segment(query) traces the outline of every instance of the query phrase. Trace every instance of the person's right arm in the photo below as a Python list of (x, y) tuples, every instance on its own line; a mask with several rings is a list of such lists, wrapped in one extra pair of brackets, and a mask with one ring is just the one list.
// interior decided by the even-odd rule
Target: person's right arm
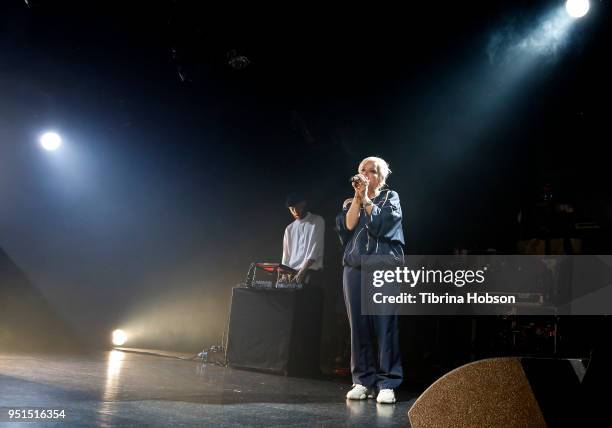
[(360, 180), (352, 183), (355, 193), (350, 207), (346, 215), (346, 226), (348, 230), (353, 230), (357, 225), (359, 221), (360, 211), (362, 200), (365, 194), (368, 185), (365, 180)]
[(289, 235), (288, 228), (286, 228), (285, 231), (283, 239), (283, 246), (282, 259), (281, 263), (287, 266), (289, 264), (290, 256)]
[(353, 230), (357, 225), (359, 221), (361, 203), (361, 199), (356, 195), (353, 199), (348, 211), (346, 215), (346, 226), (348, 230)]

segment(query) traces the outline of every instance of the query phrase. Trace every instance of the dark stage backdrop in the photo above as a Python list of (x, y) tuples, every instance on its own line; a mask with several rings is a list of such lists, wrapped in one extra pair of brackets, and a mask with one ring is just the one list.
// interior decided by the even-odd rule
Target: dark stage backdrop
[[(363, 157), (377, 154), (392, 163), (389, 185), (401, 195), (408, 253), (451, 252), (457, 247), (513, 253), (519, 238), (518, 211), (538, 198), (542, 182), (553, 181), (557, 195), (578, 205), (585, 220), (598, 219), (607, 228), (612, 217), (607, 157), (601, 155), (610, 122), (605, 100), (610, 99), (610, 2), (592, 2), (593, 11), (576, 26), (571, 43), (554, 57), (539, 58), (529, 73), (507, 86), (503, 68), (491, 63), (490, 41), (498, 32), (516, 37), (556, 2), (489, 2), (482, 4), (415, 5), (409, 16), (404, 9), (331, 10), (285, 11), (259, 9), (224, 12), (198, 9), (191, 1), (164, 1), (144, 6), (122, 2), (6, 1), (0, 12), (0, 244), (59, 319), (65, 320), (87, 344), (107, 345), (112, 329), (125, 328), (133, 345), (192, 351), (220, 342), (226, 325), (232, 287), (242, 281), (252, 261), (280, 261), (283, 231), (291, 219), (283, 203), (287, 191), (307, 191), (314, 211), (326, 218), (326, 342), (332, 350), (333, 335), (347, 335), (333, 320), (345, 318), (341, 290), (340, 245), (333, 231), (334, 216), (351, 192), (348, 180)], [(39, 150), (38, 135), (49, 128), (61, 134), (65, 145), (54, 154)], [(238, 70), (227, 61), (237, 54), (249, 57), (249, 66)], [(20, 310), (26, 318), (39, 311), (32, 304)], [(15, 291), (3, 282), (2, 295), (15, 299)]]

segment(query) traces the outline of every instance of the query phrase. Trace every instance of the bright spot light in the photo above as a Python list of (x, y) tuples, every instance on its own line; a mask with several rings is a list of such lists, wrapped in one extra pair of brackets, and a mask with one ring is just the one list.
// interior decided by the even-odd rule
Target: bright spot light
[(582, 17), (588, 13), (590, 6), (589, 0), (567, 0), (565, 5), (567, 13), (574, 18), (578, 18)]
[(52, 151), (56, 150), (62, 145), (62, 141), (59, 135), (53, 132), (47, 132), (40, 137), (40, 142), (42, 146), (45, 150)]
[(112, 341), (115, 346), (120, 346), (124, 344), (127, 340), (127, 336), (125, 332), (122, 330), (118, 329), (112, 332)]

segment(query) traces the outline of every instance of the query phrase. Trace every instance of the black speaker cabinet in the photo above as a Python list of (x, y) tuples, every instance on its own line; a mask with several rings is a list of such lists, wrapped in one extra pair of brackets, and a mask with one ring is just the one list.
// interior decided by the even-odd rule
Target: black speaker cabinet
[(267, 290), (243, 288), (233, 288), (227, 347), (227, 359), (230, 367), (258, 370), (285, 375), (311, 375), (320, 373), (320, 340), (321, 336), (322, 296), (320, 289), (285, 290), (275, 289)]

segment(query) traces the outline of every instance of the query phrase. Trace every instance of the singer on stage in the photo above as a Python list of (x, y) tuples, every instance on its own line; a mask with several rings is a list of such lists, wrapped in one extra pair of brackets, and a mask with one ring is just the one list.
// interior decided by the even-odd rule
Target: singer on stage
[(351, 369), (354, 385), (345, 397), (359, 400), (374, 397), (374, 390), (378, 390), (377, 403), (392, 403), (396, 401), (394, 391), (402, 382), (403, 375), (400, 357), (398, 324), (397, 315), (387, 316), (361, 315), (361, 255), (390, 255), (399, 260), (403, 258), (404, 237), (402, 227), (402, 214), (398, 192), (386, 188), (386, 180), (391, 171), (386, 161), (377, 157), (368, 157), (360, 162), (357, 174), (350, 179), (354, 190), (354, 196), (344, 202), (342, 212), (336, 217), (336, 229), (344, 246), (343, 263), (343, 288), (351, 332)]

